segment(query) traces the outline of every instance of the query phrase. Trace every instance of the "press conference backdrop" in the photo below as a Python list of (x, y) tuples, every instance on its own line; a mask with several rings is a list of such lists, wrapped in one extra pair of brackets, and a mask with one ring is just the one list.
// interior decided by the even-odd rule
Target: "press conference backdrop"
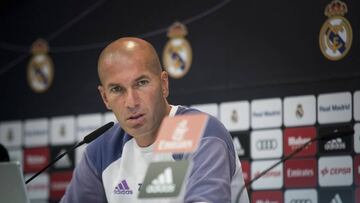
[[(109, 42), (123, 36), (140, 36), (154, 44), (165, 67), (172, 65), (161, 56), (168, 54), (167, 45), (173, 38), (166, 35), (169, 27), (177, 21), (187, 28), (187, 35), (182, 36), (183, 47), (184, 71), (170, 78), (170, 103), (196, 107), (217, 117), (232, 134), (235, 148), (241, 160), (246, 182), (263, 170), (313, 137), (339, 126), (352, 126), (356, 132), (353, 136), (325, 142), (313, 143), (297, 156), (277, 167), (253, 184), (249, 191), (252, 202), (328, 202), (335, 203), (360, 202), (360, 112), (359, 1), (338, 1), (325, 12), (331, 0), (311, 1), (234, 1), (207, 0), (187, 1), (99, 1), (93, 0), (40, 2), (42, 1), (3, 1), (0, 8), (0, 79), (0, 142), (6, 146), (12, 159), (21, 161), (26, 177), (39, 170), (55, 157), (91, 131), (115, 117), (106, 110), (97, 91), (98, 80), (96, 68), (98, 55)], [(84, 147), (62, 159), (56, 165), (33, 181), (28, 187), (31, 199), (36, 202), (58, 202), (71, 178), (73, 168), (80, 159)], [(31, 76), (32, 59), (45, 51), (48, 68), (43, 71), (46, 83), (36, 83), (36, 77)], [(31, 44), (40, 36), (48, 45), (47, 53), (43, 43), (30, 53)]]

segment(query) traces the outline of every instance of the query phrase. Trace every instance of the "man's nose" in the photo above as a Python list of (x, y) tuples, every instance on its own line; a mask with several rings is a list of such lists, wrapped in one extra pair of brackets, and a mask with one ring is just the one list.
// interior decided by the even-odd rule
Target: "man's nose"
[(139, 105), (139, 96), (137, 92), (135, 91), (137, 90), (129, 90), (127, 93), (125, 104), (125, 106), (131, 110), (132, 110), (136, 109)]

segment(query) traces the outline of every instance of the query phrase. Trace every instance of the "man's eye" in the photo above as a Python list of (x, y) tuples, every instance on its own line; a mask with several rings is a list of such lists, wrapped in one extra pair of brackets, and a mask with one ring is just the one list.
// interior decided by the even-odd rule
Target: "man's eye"
[(122, 88), (117, 86), (118, 87), (112, 87), (110, 90), (110, 92), (117, 93), (121, 92), (124, 90)]
[(143, 86), (149, 83), (149, 81), (147, 80), (141, 80), (137, 82), (137, 86)]

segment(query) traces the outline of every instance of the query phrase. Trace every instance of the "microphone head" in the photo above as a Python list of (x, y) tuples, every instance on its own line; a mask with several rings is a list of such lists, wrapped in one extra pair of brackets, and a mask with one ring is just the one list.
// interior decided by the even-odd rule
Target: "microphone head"
[(110, 122), (101, 127), (97, 129), (88, 135), (84, 137), (83, 141), (81, 142), (86, 143), (87, 143), (87, 144), (91, 142), (95, 139), (101, 135), (110, 128), (114, 125), (114, 122)]
[(326, 141), (338, 138), (349, 136), (354, 134), (354, 131), (352, 127), (347, 125), (345, 126), (330, 127), (324, 128), (320, 128), (319, 130), (319, 134), (318, 139), (320, 140), (324, 140)]

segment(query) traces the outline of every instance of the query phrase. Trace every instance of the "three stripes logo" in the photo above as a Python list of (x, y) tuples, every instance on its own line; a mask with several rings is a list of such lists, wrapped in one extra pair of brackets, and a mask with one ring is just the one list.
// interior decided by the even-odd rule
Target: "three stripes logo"
[(114, 192), (115, 194), (128, 195), (134, 194), (133, 193), (133, 192), (129, 187), (126, 181), (127, 180), (123, 180), (115, 187)]
[(157, 178), (152, 181), (151, 184), (146, 187), (146, 192), (149, 193), (171, 193), (175, 191), (176, 186), (173, 181), (173, 173), (171, 167), (167, 167), (163, 172), (164, 173), (159, 174)]
[(187, 177), (187, 173), (189, 166), (190, 161), (186, 160), (182, 160), (178, 161), (171, 161), (155, 162), (151, 162), (148, 168), (141, 188), (139, 192), (138, 199), (159, 198), (178, 198), (179, 201), (183, 196), (179, 194), (182, 189), (183, 191), (184, 181)]
[(332, 199), (330, 202), (331, 203), (343, 203), (343, 201), (341, 199), (339, 194), (336, 194)]

